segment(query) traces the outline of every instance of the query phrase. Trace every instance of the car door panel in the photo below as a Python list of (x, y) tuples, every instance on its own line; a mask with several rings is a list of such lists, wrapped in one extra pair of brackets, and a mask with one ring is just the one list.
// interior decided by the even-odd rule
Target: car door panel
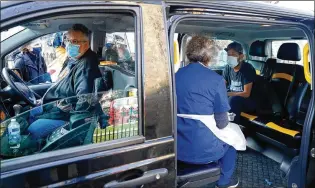
[[(172, 137), (166, 137), (164, 138), (158, 139), (145, 142), (146, 143), (106, 151), (84, 155), (85, 151), (81, 151), (82, 155), (79, 157), (75, 157), (71, 158), (71, 163), (67, 164), (69, 157), (65, 157), (63, 153), (53, 158), (42, 158), (38, 157), (37, 163), (31, 163), (30, 161), (26, 161), (21, 158), (15, 159), (22, 161), (17, 163), (12, 161), (7, 163), (3, 165), (1, 170), (2, 176), (1, 178), (6, 178), (11, 177), (13, 179), (21, 174), (26, 174), (26, 177), (30, 178), (35, 175), (42, 173), (43, 163), (45, 164), (45, 168), (50, 168), (52, 176), (58, 176), (56, 172), (68, 169), (73, 169), (74, 173), (77, 173), (76, 166), (81, 165), (80, 161), (85, 160), (87, 161), (86, 166), (87, 172), (83, 175), (71, 178), (64, 178), (64, 180), (49, 185), (49, 187), (56, 187), (77, 184), (83, 184), (89, 181), (93, 181), (93, 185), (97, 187), (101, 187), (106, 183), (108, 183), (114, 180), (120, 180), (122, 176), (128, 176), (125, 174), (134, 174), (132, 170), (136, 170), (142, 173), (152, 170), (159, 169), (164, 166), (167, 169), (168, 173), (167, 177), (161, 178), (158, 184), (153, 182), (149, 187), (158, 187), (162, 185), (170, 185), (167, 187), (172, 187), (174, 184), (175, 174), (175, 166), (174, 162), (175, 157), (173, 144), (174, 140)], [(41, 154), (48, 156), (49, 152)], [(17, 166), (13, 164), (20, 164)], [(52, 152), (50, 155), (54, 155)], [(30, 169), (29, 166), (33, 166)]]
[[(146, 130), (145, 135), (147, 139), (154, 139), (171, 135), (173, 134), (173, 127), (174, 117), (173, 108), (174, 104), (173, 97), (173, 93), (171, 85), (172, 83), (171, 78), (172, 78), (167, 48), (167, 25), (162, 21), (164, 20), (163, 9), (160, 5), (144, 4), (142, 6), (143, 19), (144, 55), (144, 68), (145, 72), (144, 76), (145, 92), (145, 122)], [(170, 114), (167, 116), (164, 114)]]
[[(164, 138), (148, 141), (142, 144), (96, 153), (81, 156), (76, 158), (72, 158), (72, 161), (81, 161), (88, 158), (86, 165), (88, 172), (72, 178), (65, 178), (62, 180), (49, 185), (49, 187), (69, 186), (75, 184), (84, 184), (88, 181), (92, 181), (95, 187), (102, 187), (107, 183), (114, 181), (122, 181), (128, 177), (132, 177), (133, 179), (144, 174), (145, 172), (158, 169), (167, 169), (167, 176), (159, 179), (159, 183), (155, 182), (151, 182), (145, 187), (158, 187), (162, 185), (170, 185), (166, 187), (173, 187), (175, 178), (174, 159), (175, 157), (173, 149), (173, 137), (166, 137)], [(37, 170), (33, 171), (31, 170), (43, 168), (39, 165), (32, 165), (32, 168), (23, 168), (21, 165), (16, 168), (11, 167), (9, 171), (9, 166), (4, 166), (4, 170), (8, 170), (7, 173), (2, 173), (3, 178), (12, 177), (10, 178), (18, 177), (19, 173), (25, 174), (27, 171), (29, 178), (39, 173), (43, 170)], [(56, 173), (61, 170), (69, 169), (73, 169), (74, 173), (78, 173), (76, 167), (81, 164), (78, 162), (73, 162), (65, 165), (66, 160), (54, 160), (50, 159), (51, 162), (47, 161), (46, 166), (50, 166), (52, 177), (57, 177)], [(34, 181), (32, 185), (37, 185)]]
[(104, 185), (105, 188), (111, 188), (109, 187), (118, 188), (123, 188), (129, 186), (129, 187), (142, 186), (142, 185), (154, 182), (168, 175), (168, 170), (164, 168), (160, 168), (162, 169), (158, 169), (147, 171), (140, 176), (136, 178), (129, 180), (123, 181), (117, 182), (119, 181), (113, 181)]
[[(152, 141), (148, 141), (142, 144), (136, 146), (132, 146), (122, 149), (118, 149), (109, 151), (107, 155), (100, 156), (89, 159), (89, 168), (91, 172), (83, 176), (76, 177), (59, 182), (49, 185), (53, 187), (63, 185), (71, 185), (75, 183), (84, 183), (93, 180), (93, 184), (97, 187), (102, 187), (106, 184), (113, 181), (118, 181), (120, 182), (124, 180), (123, 176), (130, 176), (136, 172), (140, 172), (131, 179), (133, 179), (142, 175), (146, 172), (153, 170), (162, 169), (167, 169), (167, 176), (160, 179), (160, 183), (154, 182), (149, 183), (144, 187), (157, 187), (163, 185), (170, 185), (167, 187), (173, 187), (175, 175), (174, 164), (173, 138), (169, 137), (165, 138), (159, 139)], [(114, 157), (112, 156), (114, 152), (118, 152)], [(75, 165), (75, 163), (73, 163), (68, 166)]]

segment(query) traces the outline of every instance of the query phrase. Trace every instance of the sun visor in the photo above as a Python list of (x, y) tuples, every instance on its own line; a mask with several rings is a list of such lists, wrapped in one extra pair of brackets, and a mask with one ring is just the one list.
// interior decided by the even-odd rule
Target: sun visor
[(59, 30), (62, 31), (67, 31), (71, 28), (73, 24), (63, 24), (59, 26)]
[(50, 22), (47, 20), (40, 20), (38, 21), (31, 22), (21, 25), (23, 26), (30, 29), (31, 30), (39, 30), (46, 29), (50, 27)]

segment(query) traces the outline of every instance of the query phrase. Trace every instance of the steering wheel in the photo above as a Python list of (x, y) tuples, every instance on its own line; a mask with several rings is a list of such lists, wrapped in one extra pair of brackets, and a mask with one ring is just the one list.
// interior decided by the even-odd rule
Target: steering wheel
[(17, 75), (11, 70), (9, 68), (5, 67), (2, 71), (2, 75), (4, 79), (7, 83), (22, 99), (24, 101), (33, 107), (35, 107), (37, 102), (36, 101), (36, 97), (39, 97), (40, 99), (40, 96), (30, 89), (21, 78)]

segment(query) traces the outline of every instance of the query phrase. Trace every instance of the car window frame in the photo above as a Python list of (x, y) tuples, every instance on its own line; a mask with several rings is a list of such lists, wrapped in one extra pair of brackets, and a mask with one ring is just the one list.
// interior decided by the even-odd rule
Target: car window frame
[[(142, 16), (140, 5), (136, 4), (131, 5), (127, 4), (102, 4), (102, 6), (79, 6), (73, 3), (72, 6), (60, 8), (56, 2), (56, 7), (52, 6), (53, 10), (48, 11), (43, 8), (41, 10), (38, 6), (36, 12), (30, 13), (26, 16), (21, 16), (13, 18), (8, 21), (10, 24), (6, 25), (6, 27), (15, 27), (14, 23), (29, 22), (34, 20), (43, 19), (43, 17), (52, 18), (56, 13), (75, 15), (81, 14), (79, 15), (81, 16), (92, 11), (94, 11), (100, 14), (104, 14), (102, 10), (117, 12), (127, 12), (133, 14), (135, 23), (135, 57), (137, 82), (138, 96), (138, 107), (139, 111), (138, 120), (138, 136), (136, 136), (100, 143), (86, 145), (69, 148), (53, 151), (36, 154), (12, 159), (4, 160), (1, 163), (1, 173), (2, 177), (8, 177), (38, 169), (47, 168), (56, 166), (56, 163), (61, 164), (68, 164), (70, 157), (72, 163), (83, 159), (84, 155), (89, 155), (98, 152), (111, 152), (107, 150), (117, 149), (133, 145), (144, 143), (145, 139), (144, 128), (144, 112), (143, 107), (144, 102), (143, 61), (143, 41), (142, 37), (143, 29), (141, 20)], [(81, 13), (77, 13), (79, 8)], [(54, 155), (54, 158), (50, 157)]]
[[(186, 14), (184, 15), (174, 15), (170, 18), (172, 22), (169, 27), (170, 27), (169, 32), (171, 42), (173, 39), (173, 35), (177, 26), (181, 21), (188, 20), (196, 20), (203, 19), (209, 21), (216, 20), (222, 20), (222, 19), (226, 20), (239, 23), (246, 22), (270, 24), (276, 24), (287, 25), (299, 28), (304, 32), (310, 45), (310, 52), (313, 52), (311, 59), (311, 63), (314, 63), (314, 35), (308, 26), (300, 22), (291, 21), (275, 20), (262, 20), (250, 18), (231, 18), (227, 17), (223, 19), (222, 16), (210, 15), (204, 15), (198, 14), (194, 15), (190, 14)], [(310, 144), (310, 139), (312, 132), (311, 132), (313, 117), (311, 114), (314, 113), (314, 101), (312, 101), (309, 106), (305, 121), (303, 127), (303, 135), (301, 142), (301, 146), (298, 164), (302, 168), (296, 173), (300, 174), (300, 178), (298, 184), (302, 187), (304, 187), (306, 181), (301, 180), (306, 177), (307, 161), (308, 161)], [(313, 74), (312, 79), (312, 85), (314, 85), (315, 76)], [(315, 94), (314, 88), (312, 91), (312, 95), (314, 98)], [(174, 60), (173, 54), (171, 54), (171, 60)], [(170, 44), (171, 50), (172, 51), (174, 50)], [(246, 50), (248, 53), (248, 49), (246, 45)], [(314, 65), (311, 69), (314, 70)], [(172, 20), (173, 16), (175, 18)]]
[[(1, 42), (3, 42), (8, 39), (21, 32), (25, 30), (26, 28), (22, 26), (18, 26), (11, 28), (11, 29), (19, 27), (23, 27), (22, 28), (13, 34), (0, 41)], [(1, 34), (3, 32), (2, 30)], [(8, 31), (8, 30), (7, 29), (7, 31)]]

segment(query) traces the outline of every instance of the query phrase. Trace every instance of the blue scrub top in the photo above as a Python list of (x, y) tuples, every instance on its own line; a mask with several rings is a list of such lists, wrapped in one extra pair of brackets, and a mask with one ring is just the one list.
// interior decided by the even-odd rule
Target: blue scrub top
[[(178, 70), (179, 71), (175, 74), (177, 101), (177, 114), (211, 115), (217, 113), (228, 112), (230, 108), (228, 101), (226, 85), (223, 77), (199, 63), (190, 63), (189, 65)], [(222, 158), (228, 146), (228, 145), (220, 140), (211, 132), (209, 128), (200, 121), (177, 117), (177, 152), (178, 154), (177, 159), (188, 163), (199, 164), (205, 164)]]

